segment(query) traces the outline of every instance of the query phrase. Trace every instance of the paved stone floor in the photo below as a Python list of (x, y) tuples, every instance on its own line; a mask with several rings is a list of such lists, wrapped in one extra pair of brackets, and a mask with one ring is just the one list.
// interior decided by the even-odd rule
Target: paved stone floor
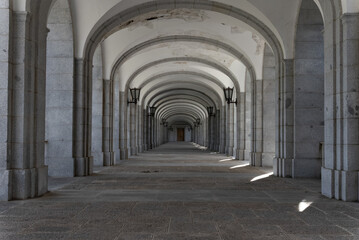
[(208, 152), (188, 143), (171, 143), (123, 162), (120, 166), (98, 169), (93, 176), (82, 178), (50, 179), (50, 191), (46, 196), (36, 199), (24, 201), (0, 202), (0, 239), (105, 239), (128, 240), (191, 240), (272, 239), (359, 239), (359, 204), (336, 201), (320, 196), (320, 180), (296, 179), (282, 179), (271, 176), (271, 169), (251, 168), (247, 162), (234, 161), (222, 155)]

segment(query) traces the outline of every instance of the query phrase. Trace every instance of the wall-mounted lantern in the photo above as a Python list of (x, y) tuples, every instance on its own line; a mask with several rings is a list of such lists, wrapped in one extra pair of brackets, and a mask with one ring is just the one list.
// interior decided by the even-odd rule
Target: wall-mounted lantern
[(155, 114), (157, 107), (149, 107), (149, 116), (152, 116), (152, 118)]
[(237, 99), (234, 101), (232, 100), (233, 96), (234, 88), (227, 87), (229, 88), (223, 88), (226, 101), (227, 101), (227, 104), (233, 103), (237, 104)]
[(197, 127), (197, 122), (193, 122), (194, 127)]
[(138, 100), (139, 102), (140, 94), (140, 90), (142, 89), (136, 88), (130, 88), (131, 100), (132, 101), (128, 101), (128, 103), (132, 103), (137, 104)]
[(214, 107), (207, 107), (207, 111), (209, 115), (210, 116), (214, 116), (215, 115), (214, 112)]
[(200, 118), (197, 118), (196, 120), (196, 124), (199, 125), (201, 125), (201, 121)]

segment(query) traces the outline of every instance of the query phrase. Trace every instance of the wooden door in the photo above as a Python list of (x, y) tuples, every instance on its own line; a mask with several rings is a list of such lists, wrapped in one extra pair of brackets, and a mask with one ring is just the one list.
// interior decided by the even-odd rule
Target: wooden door
[(177, 141), (184, 141), (185, 139), (184, 132), (184, 128), (178, 128), (177, 131)]

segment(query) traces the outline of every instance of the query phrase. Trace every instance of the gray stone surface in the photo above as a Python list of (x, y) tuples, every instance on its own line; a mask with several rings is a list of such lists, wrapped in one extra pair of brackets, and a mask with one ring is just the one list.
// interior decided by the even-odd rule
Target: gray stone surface
[[(312, 3), (312, 7), (305, 7), (305, 1), (311, 0), (305, 0), (300, 11), (299, 20), (296, 37), (296, 51), (294, 73), (294, 126), (294, 159), (292, 167), (292, 177), (313, 177), (320, 178), (321, 170), (321, 156), (320, 145), (324, 140), (324, 46), (323, 36), (321, 32), (324, 27), (323, 22), (319, 22), (318, 19), (321, 14), (316, 5)], [(301, 81), (304, 79), (311, 79), (311, 82), (317, 82), (311, 86), (309, 90), (307, 87), (307, 81)], [(316, 46), (311, 51), (306, 47), (308, 45)]]
[[(357, 229), (359, 222), (359, 208), (356, 204), (336, 201), (324, 198), (319, 193), (320, 181), (313, 179), (293, 179), (277, 178), (270, 175), (270, 169), (250, 167), (246, 161), (220, 161), (228, 158), (221, 154), (214, 154), (199, 149), (189, 143), (170, 143), (122, 162), (123, 164), (110, 168), (106, 167), (99, 168), (95, 176), (74, 178), (50, 178), (49, 188), (53, 190), (43, 197), (27, 201), (0, 202), (0, 238), (5, 239), (124, 239), (210, 239), (336, 239), (355, 239), (359, 237)], [(232, 168), (246, 163), (246, 167)], [(264, 174), (268, 177), (254, 179)]]

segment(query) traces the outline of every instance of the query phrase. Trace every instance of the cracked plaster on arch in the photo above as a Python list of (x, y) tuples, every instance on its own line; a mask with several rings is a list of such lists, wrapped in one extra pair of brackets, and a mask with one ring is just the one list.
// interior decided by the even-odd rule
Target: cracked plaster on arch
[(152, 21), (166, 20), (171, 19), (178, 19), (183, 20), (186, 22), (202, 22), (210, 18), (209, 17), (203, 10), (178, 8), (180, 9), (164, 10), (160, 10), (150, 13), (146, 14), (136, 17), (129, 21), (124, 25), (130, 31), (132, 31), (137, 28), (142, 26), (148, 28), (153, 29), (153, 26)]

